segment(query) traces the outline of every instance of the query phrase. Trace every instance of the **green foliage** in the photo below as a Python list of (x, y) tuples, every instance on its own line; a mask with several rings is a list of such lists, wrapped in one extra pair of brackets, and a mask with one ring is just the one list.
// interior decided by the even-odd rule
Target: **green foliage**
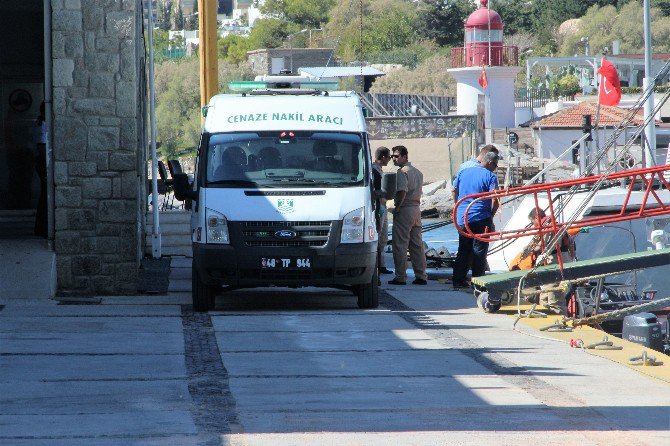
[(500, 14), (504, 22), (504, 33), (509, 36), (519, 33), (527, 33), (533, 31), (533, 13), (532, 2), (528, 0), (498, 0), (492, 5), (494, 10)]
[(445, 53), (445, 49), (438, 46), (432, 41), (423, 41), (387, 51), (369, 55), (365, 60), (372, 64), (401, 64), (413, 69), (419, 64), (430, 57), (441, 53)]
[(274, 18), (260, 19), (256, 21), (248, 38), (250, 49), (273, 48), (282, 46), (290, 34), (300, 30), (299, 25), (290, 23)]
[(190, 58), (175, 62), (168, 61), (155, 66), (156, 113), (157, 139), (161, 144), (160, 149), (161, 155), (167, 158), (173, 158), (180, 152), (187, 148), (192, 148), (196, 146), (198, 141), (193, 135), (197, 133), (198, 127), (193, 128), (194, 118), (199, 116), (200, 103), (199, 72), (199, 62), (197, 58)]
[(581, 90), (579, 83), (579, 79), (573, 74), (567, 74), (559, 79), (554, 83), (550, 84), (550, 91), (553, 97), (558, 97), (560, 96), (569, 97), (573, 96)]
[[(156, 65), (155, 72), (156, 106), (157, 140), (161, 143), (160, 150), (161, 156), (170, 159), (174, 158), (183, 153), (195, 153), (196, 148), (199, 140), (201, 121), (199, 74), (199, 61), (196, 57), (175, 61), (167, 61)], [(239, 66), (220, 61), (218, 70), (220, 91), (225, 91), (228, 82), (234, 80), (249, 80), (253, 78), (250, 68), (243, 64)]]
[(464, 29), (463, 22), (475, 8), (473, 4), (470, 0), (421, 0), (420, 4), (419, 21), (419, 33), (421, 37), (434, 40), (440, 45), (446, 45), (453, 46), (462, 45), (464, 40)]
[(196, 0), (194, 3), (192, 13), (186, 17), (185, 22), (185, 29), (188, 30), (195, 30), (199, 29), (198, 15), (196, 14), (198, 11), (198, 1)]
[(608, 6), (609, 5), (619, 6), (620, 0), (534, 0), (532, 5), (534, 21), (534, 28), (537, 32), (542, 44), (549, 45), (555, 50), (556, 44), (553, 34), (558, 25), (571, 18), (577, 18), (582, 16), (592, 7)]
[[(162, 62), (165, 58), (163, 54), (168, 50), (170, 46), (169, 35), (168, 31), (166, 31), (159, 29), (155, 29), (153, 32), (154, 61), (158, 63)], [(147, 40), (148, 43), (148, 37)]]
[(166, 31), (171, 30), (171, 11), (167, 0), (158, 0), (157, 3), (157, 15), (156, 26), (160, 29)]
[(175, 3), (174, 20), (174, 27), (176, 30), (180, 30), (184, 29), (185, 25), (185, 20), (182, 8), (180, 3)]
[(261, 8), (261, 12), (270, 16), (293, 23), (299, 24), (304, 28), (317, 28), (327, 21), (329, 10), (336, 4), (335, 0), (267, 0)]
[(670, 16), (670, 0), (651, 0), (651, 6), (654, 7), (658, 8), (661, 12), (663, 16)]
[(456, 83), (452, 76), (447, 73), (446, 69), (449, 65), (450, 61), (448, 56), (442, 54), (438, 54), (428, 58), (421, 63), (413, 71), (407, 68), (403, 68), (393, 71), (382, 77), (377, 79), (370, 90), (373, 93), (396, 93), (445, 96), (455, 96), (456, 92)]
[(227, 36), (223, 37), (218, 40), (218, 51), (219, 59), (227, 61), (228, 63), (237, 64), (241, 63), (247, 60), (247, 51), (251, 50), (249, 38), (238, 35), (230, 34)]
[(330, 10), (330, 20), (325, 28), (326, 37), (330, 39), (338, 54), (346, 63), (361, 58), (365, 59), (380, 52), (384, 52), (409, 45), (419, 41), (417, 31), (419, 25), (416, 7), (404, 0), (371, 0), (363, 4), (363, 31), (361, 36), (361, 18), (360, 4), (355, 2), (341, 2)]
[[(640, 94), (643, 92), (643, 88), (639, 86), (634, 87), (621, 87), (622, 94)], [(653, 89), (657, 93), (667, 93), (670, 89), (670, 85), (658, 85)], [(596, 94), (597, 92), (595, 89), (594, 91)]]
[[(581, 40), (582, 36), (588, 38), (592, 54), (598, 54), (606, 47), (610, 47), (613, 40), (619, 40), (621, 54), (642, 52), (644, 46), (643, 29), (643, 15), (642, 4), (632, 1), (622, 6), (618, 12), (614, 6), (597, 7), (599, 6), (592, 6), (580, 20), (578, 31), (565, 36), (560, 48), (560, 54), (565, 55), (584, 54), (584, 46)], [(652, 41), (655, 52), (666, 52), (670, 50), (670, 17), (663, 16), (660, 9), (652, 8), (651, 15), (651, 21)]]

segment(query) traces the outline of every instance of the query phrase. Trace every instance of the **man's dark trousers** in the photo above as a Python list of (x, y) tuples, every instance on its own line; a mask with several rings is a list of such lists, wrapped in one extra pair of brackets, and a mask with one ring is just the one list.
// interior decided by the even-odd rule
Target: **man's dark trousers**
[[(459, 234), (459, 246), (453, 270), (453, 284), (460, 284), (464, 283), (468, 272), (471, 267), (473, 277), (483, 276), (485, 274), (488, 249), (488, 242), (482, 242)], [(484, 233), (487, 228), (491, 231), (492, 223), (492, 218), (467, 223), (472, 233), (477, 234)]]

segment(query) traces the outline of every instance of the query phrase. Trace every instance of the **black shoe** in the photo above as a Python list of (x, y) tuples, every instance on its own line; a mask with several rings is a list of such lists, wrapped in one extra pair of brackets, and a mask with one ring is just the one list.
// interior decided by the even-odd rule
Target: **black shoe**
[(412, 282), (412, 284), (417, 285), (427, 285), (427, 280), (418, 278)]
[(384, 267), (385, 268), (379, 268), (379, 273), (382, 274), (393, 274), (394, 272), (394, 271)]
[(469, 288), (470, 286), (470, 284), (469, 283), (464, 281), (465, 282), (452, 282), (453, 288)]
[(395, 278), (389, 281), (388, 280), (388, 284), (395, 285), (406, 285), (406, 282), (404, 281), (400, 281)]

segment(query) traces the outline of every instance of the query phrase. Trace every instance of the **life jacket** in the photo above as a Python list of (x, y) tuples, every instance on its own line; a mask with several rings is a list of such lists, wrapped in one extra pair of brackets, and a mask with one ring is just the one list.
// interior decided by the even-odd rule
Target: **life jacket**
[[(535, 266), (535, 263), (538, 256), (534, 249), (530, 249), (540, 246), (540, 240), (536, 235), (531, 241), (528, 246), (515, 256), (515, 258), (510, 262), (509, 271), (529, 269)], [(571, 260), (576, 260), (576, 246), (574, 236), (580, 230), (572, 230), (568, 229), (561, 239), (559, 245), (561, 253), (569, 253)], [(551, 221), (548, 217), (544, 217), (541, 222), (541, 227), (550, 227)], [(558, 250), (552, 249), (551, 253), (556, 254)]]

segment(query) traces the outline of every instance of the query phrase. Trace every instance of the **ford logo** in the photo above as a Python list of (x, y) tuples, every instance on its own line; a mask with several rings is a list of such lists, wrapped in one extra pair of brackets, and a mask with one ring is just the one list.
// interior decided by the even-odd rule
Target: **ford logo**
[(297, 235), (297, 233), (291, 230), (279, 230), (274, 233), (275, 237), (282, 238), (295, 238)]

